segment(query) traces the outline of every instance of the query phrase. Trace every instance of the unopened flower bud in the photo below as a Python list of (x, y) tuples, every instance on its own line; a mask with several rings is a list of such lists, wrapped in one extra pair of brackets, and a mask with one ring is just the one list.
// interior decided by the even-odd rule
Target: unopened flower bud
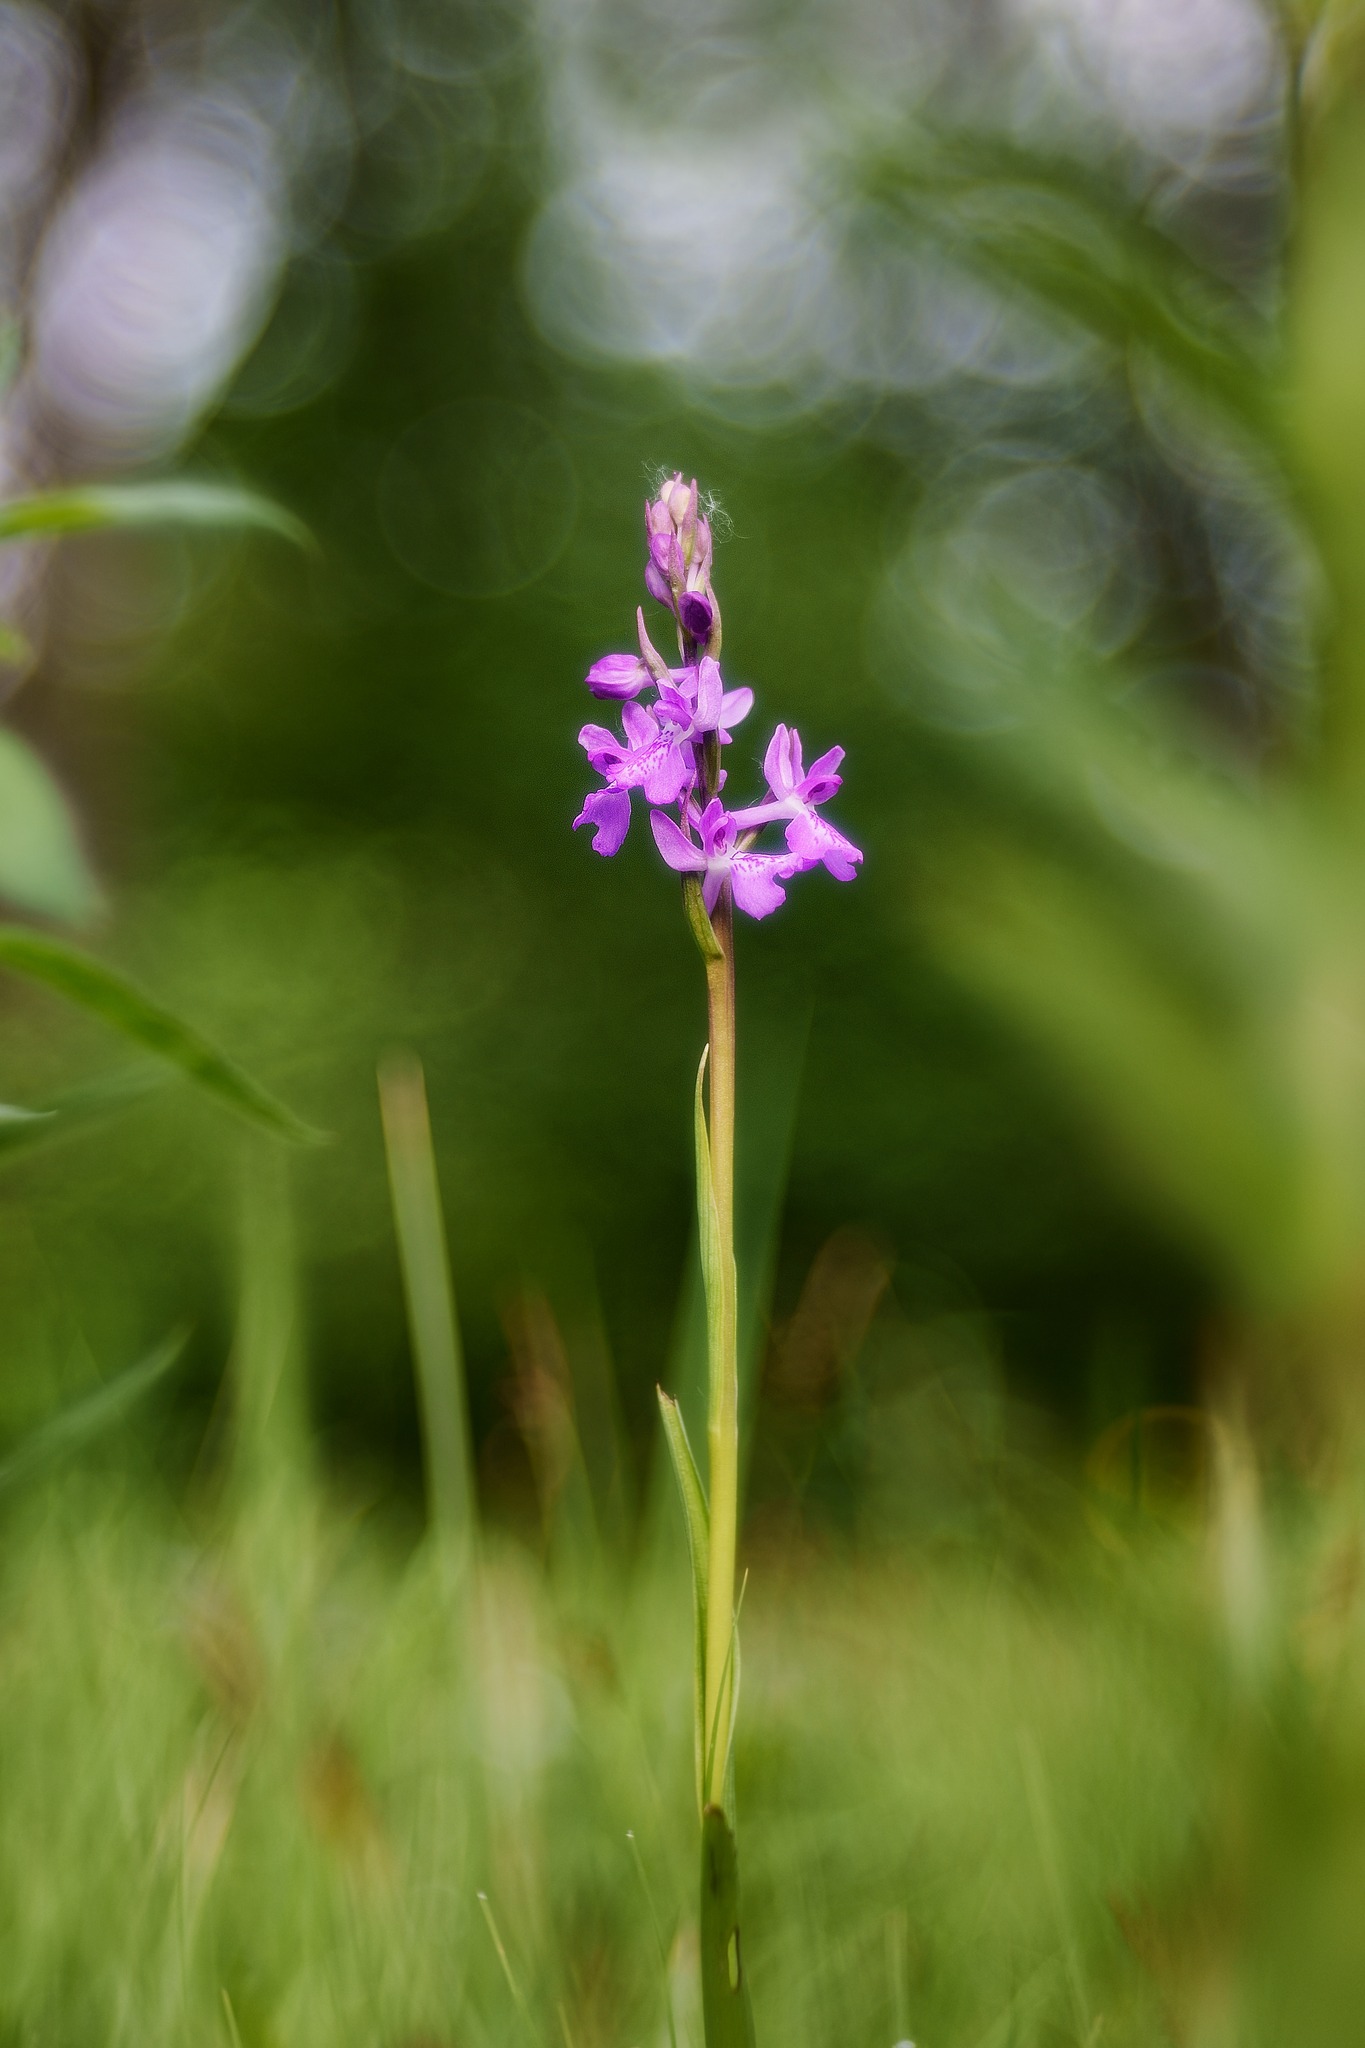
[(700, 642), (705, 642), (709, 637), (713, 623), (714, 611), (710, 598), (701, 592), (689, 590), (684, 592), (679, 601), (678, 616), (684, 631)]

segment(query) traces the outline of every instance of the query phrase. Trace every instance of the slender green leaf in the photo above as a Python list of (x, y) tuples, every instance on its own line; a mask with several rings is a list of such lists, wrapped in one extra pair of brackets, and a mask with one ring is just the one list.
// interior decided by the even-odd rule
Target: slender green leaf
[(315, 545), (307, 528), (293, 515), (265, 497), (237, 486), (187, 478), (139, 483), (61, 487), (0, 502), (0, 543), (31, 536), (114, 528), (191, 527), (265, 529), (309, 549)]
[(708, 1600), (709, 1518), (707, 1500), (678, 1403), (660, 1388), (657, 1392), (665, 1435), (682, 1503), (693, 1579), (694, 1633), (694, 1728), (698, 1805), (703, 1802), (706, 1749), (705, 1710), (705, 1664)]
[(381, 1115), (418, 1391), (431, 1520), (440, 1536), (467, 1551), (477, 1536), (476, 1504), (469, 1448), (468, 1408), (463, 1355), (422, 1065), (413, 1053), (397, 1051), (380, 1062), (378, 1076)]
[(705, 2048), (754, 2048), (755, 2036), (747, 1979), (742, 1957), (740, 1927), (740, 1892), (735, 1839), (727, 1818), (721, 1808), (709, 1805), (703, 1814), (700, 1916), (700, 1950)]
[(49, 1145), (79, 1133), (82, 1129), (165, 1087), (170, 1076), (166, 1068), (158, 1064), (140, 1062), (132, 1067), (122, 1068), (49, 1098), (35, 1110), (0, 1110), (0, 1171), (12, 1159), (22, 1157), (35, 1147)]
[(41, 1122), (51, 1115), (51, 1111), (35, 1110), (20, 1106), (5, 1104), (0, 1104), (0, 1132), (11, 1127), (22, 1127)]
[(200, 1087), (243, 1116), (293, 1143), (316, 1143), (322, 1138), (195, 1030), (140, 990), (133, 982), (86, 953), (50, 935), (16, 926), (0, 926), (0, 966), (47, 986), (180, 1071)]
[(0, 1463), (0, 1497), (39, 1476), (109, 1430), (156, 1385), (182, 1354), (189, 1332), (183, 1328), (172, 1333), (136, 1365), (64, 1409), (37, 1428)]
[(0, 896), (22, 910), (65, 921), (79, 921), (97, 908), (99, 891), (81, 849), (70, 809), (41, 758), (14, 733), (0, 728)]

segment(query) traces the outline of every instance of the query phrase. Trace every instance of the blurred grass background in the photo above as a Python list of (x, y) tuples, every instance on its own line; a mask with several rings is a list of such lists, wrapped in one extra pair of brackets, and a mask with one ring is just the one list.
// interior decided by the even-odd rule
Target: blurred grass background
[[(817, 5), (232, 5), (0, 6), (0, 302), (13, 344), (0, 443), (5, 496), (45, 479), (191, 470), (250, 480), (309, 522), (315, 558), (243, 537), (96, 536), (4, 553), (10, 722), (56, 770), (106, 898), (81, 936), (201, 1026), (334, 1140), (285, 1157), (170, 1082), (0, 1159), (0, 1512), (2, 2027), (11, 2038), (650, 2042), (696, 2038), (685, 1571), (657, 1460), (654, 1382), (696, 1390), (689, 1112), (703, 992), (673, 891), (637, 834), (608, 868), (572, 837), (587, 664), (630, 639), (648, 477), (677, 465), (720, 497), (727, 671), (817, 749), (848, 748), (840, 821), (868, 855), (853, 889), (814, 878), (740, 954), (741, 1238), (748, 1371), (745, 1690), (738, 1766), (750, 1964), (761, 2039), (959, 2044), (1347, 2041), (1359, 2006), (1360, 1393), (1365, 1314), (1365, 1000), (1359, 781), (1363, 722), (1360, 35), (1356, 6)], [(396, 1045), (423, 1061), (460, 1314), (482, 1542), (475, 1556), (423, 1536), (422, 1440), (374, 1074)], [(7, 982), (4, 1099), (46, 1105), (120, 1070), (101, 1029)], [(42, 1432), (181, 1325), (184, 1353), (86, 1448)]]

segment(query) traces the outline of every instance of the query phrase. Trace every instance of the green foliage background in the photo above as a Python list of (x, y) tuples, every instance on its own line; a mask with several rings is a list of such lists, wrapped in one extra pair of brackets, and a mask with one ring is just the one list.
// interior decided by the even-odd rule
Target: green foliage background
[[(301, 552), (261, 533), (69, 533), (50, 566), (49, 636), (0, 752), (0, 868), (14, 913), (67, 928), (121, 976), (77, 1012), (51, 942), (5, 929), (4, 1100), (45, 1115), (0, 1118), (0, 1762), (1, 2034), (10, 2039), (625, 2043), (698, 2038), (686, 1561), (663, 1470), (654, 1383), (698, 1397), (690, 1100), (703, 1023), (701, 976), (673, 889), (639, 832), (610, 866), (575, 837), (586, 666), (629, 638), (642, 567), (639, 503), (657, 467), (695, 472), (725, 507), (717, 564), (729, 671), (818, 750), (848, 748), (839, 818), (868, 856), (851, 888), (814, 876), (740, 945), (740, 1228), (749, 1572), (737, 1769), (748, 1959), (760, 2040), (948, 2044), (1341, 2042), (1360, 2008), (1361, 1353), (1365, 1340), (1365, 988), (1361, 968), (1362, 457), (1360, 27), (1349, 4), (1276, 16), (1282, 102), (1248, 188), (1165, 185), (1112, 136), (1065, 153), (966, 94), (890, 135), (847, 121), (830, 199), (1074, 355), (1076, 384), (1005, 404), (984, 372), (945, 405), (877, 390), (746, 387), (557, 346), (526, 270), (554, 153), (535, 61), (508, 63), (492, 82), (499, 141), (457, 220), (376, 249), (364, 223), (392, 161), (364, 156), (328, 252), (355, 291), (351, 351), (305, 404), (254, 404), (290, 350), (289, 295), (185, 458), (191, 474), (249, 480), (315, 537)], [(478, 1525), (424, 1530), (421, 1432), (374, 1078), (395, 1046), (424, 1063), (467, 1370)], [(1131, 509), (1084, 604), (1052, 548), (1055, 489)], [(179, 595), (130, 662), (89, 607), (149, 586)], [(286, 1149), (222, 1111), (279, 1102), (329, 1141)], [(140, 1046), (171, 1060), (129, 1067), (107, 1030), (121, 1000)], [(1113, 626), (1121, 582), (1141, 573), (1140, 618)], [(108, 49), (85, 19), (96, 102)]]

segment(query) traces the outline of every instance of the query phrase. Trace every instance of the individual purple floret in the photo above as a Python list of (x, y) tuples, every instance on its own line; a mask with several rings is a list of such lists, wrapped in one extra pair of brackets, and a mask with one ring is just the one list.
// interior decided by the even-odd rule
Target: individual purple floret
[(786, 841), (789, 850), (811, 865), (822, 863), (834, 878), (845, 881), (853, 879), (862, 851), (818, 814), (817, 807), (829, 801), (839, 790), (842, 779), (837, 771), (845, 755), (841, 747), (831, 748), (803, 773), (801, 741), (797, 730), (778, 724), (765, 756), (764, 767), (770, 794), (765, 802), (735, 812), (736, 825), (743, 831), (781, 820), (787, 821)]
[(736, 906), (757, 919), (767, 915), (786, 901), (782, 884), (805, 865), (792, 854), (759, 853), (746, 849), (740, 841), (735, 818), (725, 812), (718, 797), (707, 804), (697, 820), (702, 842), (699, 847), (668, 814), (657, 810), (651, 814), (651, 825), (658, 850), (667, 864), (676, 871), (703, 874), (703, 901), (708, 915), (714, 911), (724, 883), (730, 882)]
[[(591, 826), (594, 851), (608, 857), (620, 850), (629, 830), (632, 791), (639, 789), (650, 807), (653, 836), (665, 862), (680, 873), (702, 877), (701, 899), (709, 917), (728, 891), (736, 906), (755, 917), (766, 916), (785, 900), (784, 882), (820, 864), (836, 879), (851, 880), (863, 856), (857, 847), (819, 814), (841, 785), (842, 748), (832, 748), (805, 771), (798, 732), (779, 724), (764, 758), (768, 795), (758, 804), (727, 813), (719, 798), (728, 778), (721, 759), (736, 726), (754, 705), (750, 688), (726, 689), (718, 661), (721, 616), (710, 581), (713, 549), (710, 525), (699, 509), (698, 487), (675, 473), (646, 507), (648, 589), (675, 617), (681, 666), (670, 666), (649, 638), (642, 610), (636, 610), (639, 652), (603, 655), (588, 671), (587, 686), (594, 696), (621, 704), (622, 736), (599, 724), (584, 725), (578, 738), (603, 784), (587, 796), (573, 827)], [(786, 851), (765, 851), (755, 846), (765, 826), (784, 824)], [(676, 804), (678, 819), (664, 814)]]

